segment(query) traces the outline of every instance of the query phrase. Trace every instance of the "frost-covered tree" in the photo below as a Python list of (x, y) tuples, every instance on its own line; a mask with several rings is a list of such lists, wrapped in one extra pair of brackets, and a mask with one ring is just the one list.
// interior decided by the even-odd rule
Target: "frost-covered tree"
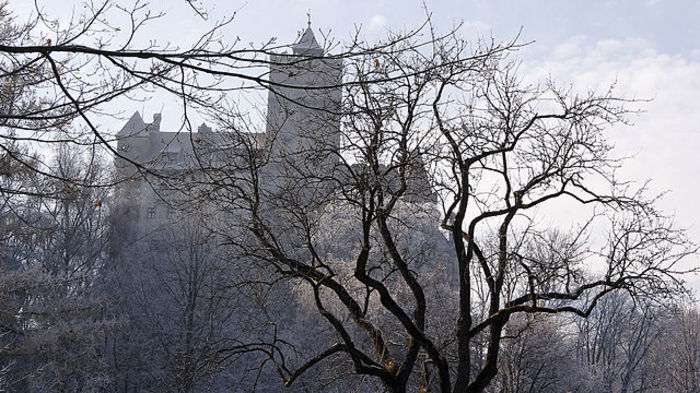
[[(106, 313), (116, 319), (125, 320), (124, 326), (105, 340), (110, 373), (115, 377), (115, 386), (126, 391), (170, 391), (185, 392), (245, 390), (254, 384), (258, 358), (250, 359), (245, 356), (255, 350), (258, 330), (267, 331), (264, 303), (255, 302), (259, 294), (252, 286), (253, 275), (246, 265), (230, 257), (221, 238), (196, 216), (180, 211), (168, 221), (139, 238), (129, 233), (127, 200), (117, 204), (112, 222), (119, 231), (112, 239), (110, 258), (98, 281), (107, 300)], [(250, 352), (245, 346), (251, 342)]]
[[(3, 319), (0, 324), (2, 345), (0, 349), (6, 388), (10, 391), (99, 391), (109, 384), (110, 378), (106, 372), (99, 349), (103, 338), (116, 326), (117, 322), (104, 320), (101, 311), (104, 304), (94, 284), (103, 262), (109, 231), (104, 218), (102, 202), (106, 196), (106, 190), (86, 188), (58, 180), (48, 180), (26, 171), (15, 170), (1, 182), (14, 182), (15, 186), (2, 189), (2, 245), (0, 249), (0, 313)], [(85, 159), (62, 147), (56, 151), (52, 160), (56, 168), (68, 178), (96, 180), (105, 174), (99, 164)], [(22, 195), (5, 191), (22, 189)]]
[(524, 315), (514, 319), (507, 326), (503, 344), (498, 376), (488, 390), (492, 392), (526, 392), (530, 393), (541, 392), (577, 392), (581, 393), (597, 391), (591, 385), (589, 370), (576, 356), (574, 340), (566, 322), (550, 316), (532, 316)]
[(691, 305), (679, 305), (668, 310), (656, 313), (653, 317), (660, 326), (661, 334), (641, 361), (642, 370), (639, 376), (649, 391), (668, 392), (690, 392), (697, 391), (700, 386), (700, 331), (698, 327), (700, 323), (699, 310)]

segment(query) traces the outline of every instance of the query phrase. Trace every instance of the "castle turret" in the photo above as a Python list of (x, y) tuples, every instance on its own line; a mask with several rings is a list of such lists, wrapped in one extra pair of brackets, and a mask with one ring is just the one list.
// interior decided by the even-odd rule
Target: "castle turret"
[(117, 173), (122, 176), (131, 175), (123, 172), (130, 167), (128, 160), (138, 162), (142, 160), (145, 153), (148, 151), (150, 142), (148, 136), (147, 125), (143, 120), (139, 112), (137, 110), (121, 129), (116, 133), (117, 143), (117, 149), (121, 157), (116, 157), (115, 164), (119, 172)]
[(129, 161), (146, 165), (156, 158), (158, 151), (161, 117), (160, 113), (154, 114), (152, 123), (145, 123), (140, 113), (136, 111), (122, 128), (116, 133), (117, 145), (117, 149), (121, 157), (116, 159), (115, 164), (119, 171), (118, 175), (125, 176), (131, 176), (134, 169), (133, 165), (129, 165)]
[(293, 54), (297, 56), (318, 57), (323, 56), (323, 50), (316, 40), (310, 25), (310, 22), (307, 27), (302, 33), (300, 37), (295, 44), (292, 44)]
[(338, 59), (324, 57), (324, 50), (318, 43), (309, 24), (292, 46), (292, 54), (271, 55), (271, 67), (269, 76), (270, 88), (268, 99), (267, 138), (271, 161), (276, 162), (285, 167), (303, 165), (309, 165), (324, 170), (337, 159), (335, 153), (340, 145), (340, 118), (339, 113), (341, 94), (342, 62)]

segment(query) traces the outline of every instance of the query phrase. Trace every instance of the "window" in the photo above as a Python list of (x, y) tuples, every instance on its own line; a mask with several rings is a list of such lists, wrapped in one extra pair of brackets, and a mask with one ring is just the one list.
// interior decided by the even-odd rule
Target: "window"
[(154, 219), (156, 215), (156, 211), (155, 207), (149, 207), (147, 210), (147, 218), (150, 219)]
[(175, 218), (175, 210), (173, 209), (168, 209), (167, 212), (167, 217), (168, 219), (172, 219)]

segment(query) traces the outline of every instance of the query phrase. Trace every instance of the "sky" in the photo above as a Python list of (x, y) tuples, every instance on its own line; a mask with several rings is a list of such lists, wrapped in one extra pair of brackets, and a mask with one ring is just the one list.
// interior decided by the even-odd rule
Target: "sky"
[[(700, 0), (600, 0), (578, 1), (550, 0), (427, 0), (425, 4), (435, 24), (446, 29), (462, 22), (466, 37), (492, 36), (499, 40), (509, 40), (520, 33), (520, 41), (532, 43), (519, 53), (525, 78), (539, 79), (549, 76), (563, 83), (571, 83), (579, 89), (600, 89), (617, 80), (618, 92), (629, 98), (652, 99), (640, 107), (644, 112), (631, 118), (633, 126), (616, 126), (608, 135), (619, 155), (630, 156), (621, 173), (628, 179), (639, 181), (652, 179), (652, 192), (668, 192), (660, 204), (664, 211), (675, 215), (678, 225), (688, 228), (692, 240), (700, 242), (700, 111)], [(146, 29), (148, 39), (173, 42), (182, 46), (198, 37), (211, 23), (235, 12), (234, 22), (223, 31), (229, 40), (239, 37), (245, 42), (263, 42), (276, 36), (279, 43), (294, 41), (298, 32), (305, 27), (309, 10), (314, 30), (328, 32), (337, 40), (347, 40), (358, 26), (370, 41), (390, 30), (417, 27), (426, 17), (423, 1), (416, 0), (201, 0), (196, 3), (209, 12), (209, 22), (204, 22), (181, 0), (151, 0), (150, 8), (167, 12), (166, 17)], [(50, 13), (67, 16), (69, 12), (80, 12), (82, 2), (67, 0), (37, 0)], [(177, 121), (167, 116), (167, 103), (155, 102), (147, 104), (139, 103), (136, 109), (145, 108), (145, 118), (165, 107), (163, 123), (166, 128)], [(34, 0), (10, 0), (10, 8), (21, 14), (33, 9)], [(700, 289), (700, 277), (689, 278), (695, 288)]]

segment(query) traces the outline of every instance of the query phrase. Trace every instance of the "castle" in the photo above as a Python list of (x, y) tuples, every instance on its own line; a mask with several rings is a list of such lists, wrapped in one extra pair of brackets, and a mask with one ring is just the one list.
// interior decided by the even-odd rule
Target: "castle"
[[(294, 221), (286, 219), (298, 212), (297, 205), (322, 195), (319, 203), (304, 212), (317, 212), (314, 207), (334, 209), (335, 204), (323, 205), (336, 195), (357, 189), (357, 181), (348, 176), (348, 169), (361, 174), (368, 172), (362, 162), (343, 160), (343, 135), (341, 111), (343, 66), (341, 59), (325, 56), (309, 25), (291, 47), (291, 53), (272, 55), (269, 60), (267, 107), (264, 132), (248, 132), (219, 125), (217, 131), (202, 123), (195, 132), (169, 132), (161, 129), (161, 115), (157, 114), (147, 123), (137, 111), (117, 133), (119, 157), (114, 161), (119, 185), (115, 192), (114, 234), (110, 251), (114, 254), (109, 279), (115, 282), (115, 314), (129, 316), (127, 340), (117, 342), (113, 348), (115, 368), (128, 370), (120, 383), (136, 391), (145, 390), (140, 384), (152, 383), (151, 363), (165, 363), (178, 372), (177, 377), (188, 376), (188, 368), (177, 368), (200, 360), (199, 351), (215, 351), (231, 342), (257, 342), (269, 333), (267, 319), (274, 321), (275, 340), (297, 343), (301, 348), (317, 336), (294, 335), (301, 331), (324, 332), (322, 325), (310, 327), (317, 319), (304, 306), (308, 300), (296, 288), (296, 280), (279, 280), (273, 263), (257, 263), (265, 248), (252, 235), (252, 203), (245, 199), (252, 193), (265, 195), (259, 213), (261, 220), (274, 226), (277, 238), (292, 256), (306, 255), (305, 247), (297, 247), (305, 238)], [(410, 168), (404, 198), (410, 202), (437, 203), (437, 196), (431, 191), (427, 174), (419, 160)], [(238, 367), (218, 370), (216, 391), (248, 391), (248, 372), (256, 369), (255, 359), (241, 359)], [(165, 351), (144, 353), (142, 343), (131, 338), (156, 337)], [(240, 296), (241, 283), (250, 291), (260, 290), (265, 296)], [(332, 240), (344, 246), (352, 246), (352, 240), (346, 237)], [(257, 189), (250, 191), (253, 178), (257, 178)], [(395, 173), (387, 165), (381, 172)], [(273, 380), (276, 376), (269, 374), (264, 379)], [(279, 391), (276, 385), (265, 391)], [(281, 299), (271, 306), (265, 302)]]
[[(154, 181), (146, 181), (145, 172), (176, 174), (206, 168), (224, 168), (232, 158), (232, 152), (266, 157), (267, 162), (263, 181), (272, 185), (293, 182), (300, 166), (321, 175), (326, 171), (337, 171), (338, 153), (341, 147), (341, 130), (340, 111), (342, 96), (342, 60), (326, 56), (316, 39), (309, 24), (291, 47), (292, 53), (283, 53), (270, 56), (270, 68), (268, 76), (268, 100), (265, 132), (245, 133), (216, 132), (203, 123), (196, 132), (170, 132), (161, 130), (161, 113), (154, 114), (152, 121), (147, 124), (137, 111), (116, 134), (118, 151), (122, 157), (116, 159), (115, 164), (118, 179), (126, 179), (122, 197), (130, 200), (135, 207), (135, 219), (139, 228), (154, 228), (174, 217), (176, 213), (163, 197)], [(428, 176), (419, 159), (411, 168), (406, 199), (416, 202), (436, 202), (437, 198), (430, 188)]]

